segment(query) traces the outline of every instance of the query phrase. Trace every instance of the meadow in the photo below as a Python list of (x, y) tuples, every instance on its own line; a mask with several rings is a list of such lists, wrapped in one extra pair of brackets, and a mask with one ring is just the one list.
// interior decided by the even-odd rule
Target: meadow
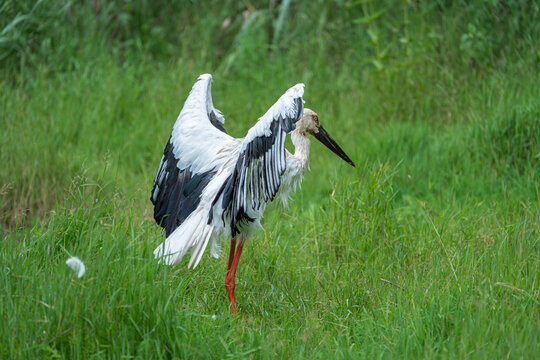
[[(527, 1), (252, 1), (151, 2), (7, 1), (0, 8), (0, 358), (291, 358), (295, 359), (402, 358), (493, 358), (540, 359), (540, 22), (540, 5)], [(309, 171), (286, 209), (276, 202), (266, 210), (262, 230), (246, 244), (237, 273), (236, 296), (239, 314), (231, 316), (224, 286), (228, 244), (219, 260), (205, 254), (197, 269), (188, 270), (186, 259), (177, 268), (159, 265), (151, 253), (165, 235), (154, 221), (149, 192), (166, 142), (185, 98), (199, 73), (213, 73), (213, 104), (225, 114), (225, 129), (240, 138), (289, 86), (304, 82), (306, 106), (318, 112), (321, 123), (358, 166), (352, 168), (313, 139)], [(80, 280), (64, 263), (71, 256), (78, 256), (86, 264), (86, 273)]]

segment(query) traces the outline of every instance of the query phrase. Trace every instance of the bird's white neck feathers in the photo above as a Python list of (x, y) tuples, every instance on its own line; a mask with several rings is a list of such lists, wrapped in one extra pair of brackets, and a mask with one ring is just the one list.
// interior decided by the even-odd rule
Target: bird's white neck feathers
[(291, 132), (291, 139), (295, 148), (294, 154), (287, 153), (287, 168), (281, 179), (282, 183), (279, 193), (284, 206), (286, 208), (288, 204), (289, 195), (291, 191), (295, 191), (298, 185), (300, 185), (303, 177), (304, 176), (309, 165), (310, 141), (304, 132), (297, 128), (297, 129)]
[(291, 139), (293, 144), (295, 148), (294, 157), (298, 162), (300, 166), (301, 170), (301, 175), (304, 175), (307, 169), (309, 164), (310, 146), (310, 141), (305, 132), (300, 128), (296, 128), (291, 134)]

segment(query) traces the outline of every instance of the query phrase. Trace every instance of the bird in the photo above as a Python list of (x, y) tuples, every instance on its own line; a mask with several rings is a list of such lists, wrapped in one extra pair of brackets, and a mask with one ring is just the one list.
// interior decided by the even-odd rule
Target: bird
[[(230, 248), (225, 279), (225, 284), (231, 312), (236, 314), (235, 278), (241, 254), (245, 243), (261, 226), (260, 222), (267, 205), (278, 197), (286, 208), (291, 191), (296, 190), (308, 168), (310, 149), (309, 135), (313, 136), (350, 165), (356, 166), (341, 148), (321, 125), (317, 113), (303, 106), (304, 84), (300, 83), (288, 89), (257, 121), (249, 130), (244, 138), (235, 138), (228, 134), (224, 127), (225, 118), (221, 112), (214, 107), (211, 93), (212, 75), (202, 74), (194, 84), (173, 127), (172, 132), (164, 150), (153, 184), (150, 199), (154, 207), (154, 219), (165, 231), (165, 239), (154, 251), (155, 258), (168, 265), (177, 265), (187, 253), (191, 251), (188, 268), (195, 268), (199, 263), (208, 245), (212, 256), (218, 258), (220, 251), (220, 242), (230, 240)], [(290, 134), (295, 153), (290, 153), (285, 147), (286, 134)]]

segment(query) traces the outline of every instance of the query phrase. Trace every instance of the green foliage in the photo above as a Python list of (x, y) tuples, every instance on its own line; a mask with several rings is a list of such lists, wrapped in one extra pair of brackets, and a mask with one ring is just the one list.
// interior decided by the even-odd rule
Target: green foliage
[[(0, 358), (425, 358), (535, 358), (539, 356), (540, 192), (540, 88), (538, 78), (540, 26), (538, 5), (531, 1), (191, 1), (107, 1), (9, 0), (0, 3), (0, 164), (0, 319)], [(237, 278), (238, 315), (231, 318), (223, 286), (226, 258), (215, 260), (206, 255), (196, 270), (162, 266), (153, 260), (152, 250), (163, 240), (163, 233), (153, 221), (149, 193), (158, 162), (173, 124), (195, 78), (204, 71), (214, 73), (213, 102), (226, 115), (226, 130), (239, 138), (288, 87), (298, 82), (306, 83), (305, 105), (317, 111), (324, 126), (358, 165), (354, 170), (313, 139), (310, 168), (299, 191), (294, 195), (287, 210), (272, 205), (265, 214), (263, 229), (245, 247)], [(64, 263), (70, 255), (84, 260), (88, 272), (79, 280)]]
[(491, 160), (496, 169), (501, 173), (510, 169), (515, 169), (521, 174), (527, 169), (540, 169), (540, 108), (536, 103), (534, 107), (517, 107), (510, 112), (499, 115), (493, 119), (484, 122), (479, 128), (477, 133), (475, 134), (480, 144), (480, 148), (475, 150), (482, 152), (481, 157), (485, 157)]
[(311, 58), (323, 58), (335, 67), (351, 59), (360, 64), (372, 65), (379, 71), (410, 66), (413, 60), (430, 60), (445, 63), (459, 62), (485, 69), (503, 65), (515, 59), (515, 50), (524, 51), (532, 45), (537, 47), (540, 26), (536, 20), (540, 13), (540, 5), (530, 1), (481, 1), (473, 3), (466, 1), (439, 2), (427, 1), (296, 1), (255, 1), (248, 4), (231, 0), (223, 1), (209, 0), (192, 2), (140, 1), (109, 2), (105, 1), (7, 0), (0, 7), (0, 60), (6, 69), (12, 70), (40, 64), (44, 59), (53, 70), (77, 69), (82, 59), (92, 58), (104, 51), (113, 51), (121, 61), (143, 56), (166, 61), (171, 58), (195, 59), (201, 63), (210, 63), (213, 68), (225, 66), (240, 72), (255, 60), (249, 55), (260, 54), (259, 61), (284, 55)]

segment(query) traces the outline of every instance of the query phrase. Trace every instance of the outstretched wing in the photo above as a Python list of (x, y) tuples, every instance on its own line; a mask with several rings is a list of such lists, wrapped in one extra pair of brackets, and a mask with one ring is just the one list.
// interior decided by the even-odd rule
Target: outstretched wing
[(181, 111), (175, 124), (170, 138), (166, 146), (155, 178), (151, 195), (151, 200), (154, 205), (154, 217), (157, 223), (165, 228), (168, 237), (198, 206), (202, 192), (226, 159), (220, 151), (225, 146), (236, 140), (228, 135), (223, 127), (224, 119), (220, 111), (214, 108), (211, 96), (211, 86), (212, 78), (210, 74), (205, 74), (200, 76), (194, 85)]
[(233, 175), (229, 179), (224, 188), (222, 204), (226, 214), (230, 215), (230, 223), (233, 237), (239, 232), (238, 224), (254, 220), (248, 216), (250, 212), (259, 210), (261, 206), (273, 200), (279, 189), (281, 178), (286, 168), (285, 140), (286, 134), (295, 129), (297, 121), (301, 118), (303, 111), (303, 100), (304, 84), (297, 84), (286, 92), (259, 120), (249, 131), (243, 142)]

